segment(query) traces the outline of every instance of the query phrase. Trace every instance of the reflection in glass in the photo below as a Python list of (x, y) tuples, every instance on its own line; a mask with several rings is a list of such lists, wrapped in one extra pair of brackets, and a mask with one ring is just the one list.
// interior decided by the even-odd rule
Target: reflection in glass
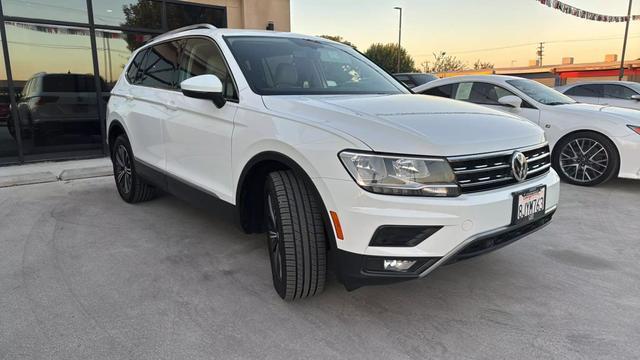
[(152, 29), (162, 29), (162, 5), (160, 1), (150, 0), (93, 0), (94, 23), (98, 25), (122, 26), (126, 27)]
[(130, 54), (156, 35), (108, 30), (96, 30), (96, 39), (99, 68), (100, 77), (105, 80), (106, 86), (103, 91), (107, 92), (111, 90), (117, 81), (131, 55)]
[(226, 10), (223, 8), (218, 8), (204, 7), (195, 5), (172, 3), (167, 3), (166, 6), (167, 20), (167, 24), (170, 30), (194, 24), (207, 23), (220, 28), (226, 27)]
[(64, 21), (84, 23), (88, 23), (88, 14), (86, 4), (86, 0), (2, 0), (3, 11), (5, 16), (10, 16), (30, 18), (40, 18), (50, 20)]
[[(18, 149), (15, 130), (11, 116), (11, 111), (7, 80), (5, 64), (2, 57), (0, 55), (0, 164), (6, 162), (15, 161), (18, 155)], [(2, 46), (0, 43), (0, 53), (2, 50)]]
[(95, 79), (93, 69), (89, 31), (85, 28), (12, 22), (5, 22), (14, 81), (23, 88), (19, 95), (17, 107), (24, 154), (99, 148), (102, 140), (98, 112)]

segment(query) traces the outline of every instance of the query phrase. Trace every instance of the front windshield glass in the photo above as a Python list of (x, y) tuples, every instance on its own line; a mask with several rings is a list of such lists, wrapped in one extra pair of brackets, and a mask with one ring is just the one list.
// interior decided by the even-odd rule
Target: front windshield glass
[(262, 95), (325, 95), (348, 94), (392, 94), (409, 93), (403, 87), (380, 69), (369, 64), (363, 56), (349, 47), (315, 40), (266, 36), (229, 36), (225, 39), (250, 86), (255, 93)]
[(533, 80), (522, 79), (520, 80), (507, 80), (508, 83), (524, 93), (538, 102), (545, 105), (563, 105), (577, 103), (573, 99), (559, 92)]

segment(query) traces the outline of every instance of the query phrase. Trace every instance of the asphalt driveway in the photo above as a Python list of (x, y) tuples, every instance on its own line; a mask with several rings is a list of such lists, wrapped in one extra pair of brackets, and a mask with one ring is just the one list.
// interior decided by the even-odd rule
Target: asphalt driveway
[(424, 280), (390, 286), (365, 288), (349, 293), (332, 278), (322, 296), (291, 304), (282, 302), (272, 288), (264, 237), (243, 235), (233, 224), (230, 214), (203, 212), (169, 195), (135, 207), (120, 201), (110, 177), (0, 189), (0, 359), (245, 359), (249, 358), (452, 359), (480, 358), (489, 359), (627, 359), (640, 358), (640, 182), (616, 181), (600, 188), (580, 188), (562, 184), (562, 205), (553, 224), (536, 234), (489, 255), (439, 269)]

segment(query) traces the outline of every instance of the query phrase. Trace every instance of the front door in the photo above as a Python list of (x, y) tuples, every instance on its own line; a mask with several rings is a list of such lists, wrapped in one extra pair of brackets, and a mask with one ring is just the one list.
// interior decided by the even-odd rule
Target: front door
[(229, 101), (220, 109), (210, 100), (190, 98), (178, 93), (167, 105), (172, 109), (165, 123), (165, 141), (167, 172), (196, 187), (229, 202), (234, 202), (231, 169), (231, 139), (234, 127), (234, 120), (237, 109), (237, 92), (223, 57), (217, 45), (211, 38), (195, 37), (186, 39), (178, 70), (178, 83), (195, 76), (209, 74), (217, 75), (224, 84), (225, 97)]

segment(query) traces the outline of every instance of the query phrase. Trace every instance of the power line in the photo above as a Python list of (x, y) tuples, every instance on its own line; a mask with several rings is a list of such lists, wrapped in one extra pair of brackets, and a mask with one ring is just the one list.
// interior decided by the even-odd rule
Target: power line
[[(535, 45), (539, 45), (539, 42), (532, 42), (530, 43), (525, 43), (512, 45), (508, 45), (499, 47), (478, 49), (470, 50), (458, 51), (446, 52), (449, 54), (456, 55), (482, 52), (502, 50), (531, 46)], [(614, 40), (618, 40), (623, 38), (621, 37), (603, 37), (601, 38), (595, 38), (575, 39), (559, 40), (545, 41), (546, 44), (565, 43), (578, 42), (595, 41)], [(630, 36), (630, 38), (640, 38), (640, 33)], [(417, 57), (429, 56), (432, 54), (417, 54)]]

